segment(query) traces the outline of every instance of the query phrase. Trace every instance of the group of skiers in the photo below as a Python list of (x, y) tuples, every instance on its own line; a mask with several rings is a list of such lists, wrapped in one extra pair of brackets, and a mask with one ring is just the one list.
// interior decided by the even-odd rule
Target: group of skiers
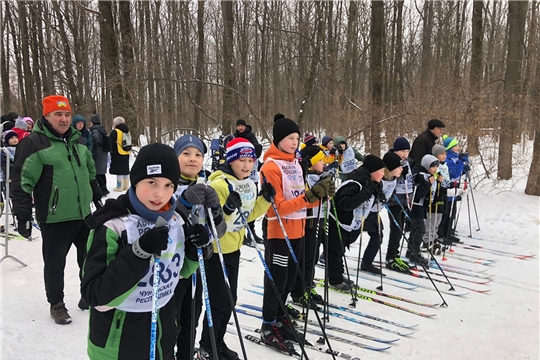
[[(409, 263), (427, 263), (420, 249), (458, 240), (452, 231), (456, 200), (462, 193), (459, 179), (469, 171), (467, 154), (460, 152), (459, 141), (447, 136), (441, 146), (435, 143), (446, 125), (434, 119), (412, 145), (403, 136), (395, 139), (392, 149), (381, 158), (374, 155), (363, 156), (342, 137), (324, 136), (319, 144), (314, 134), (306, 133), (301, 144), (301, 132), (296, 122), (278, 113), (274, 120), (272, 142), (261, 157), (262, 149), (245, 120), (238, 120), (235, 134), (223, 142), (223, 159), (210, 174), (202, 166), (208, 148), (198, 137), (188, 134), (176, 140), (173, 147), (157, 143), (142, 146), (129, 173), (127, 191), (90, 215), (90, 201), (100, 199), (102, 195), (90, 149), (82, 144), (81, 132), (71, 125), (71, 110), (67, 98), (57, 96), (43, 99), (44, 111), (23, 151), (15, 155), (13, 201), (21, 235), (27, 230), (31, 214), (30, 198), (33, 190), (37, 220), (41, 226), (44, 244), (45, 282), (52, 318), (59, 324), (69, 324), (71, 320), (63, 301), (63, 275), (66, 254), (72, 244), (77, 245), (81, 282), (81, 308), (90, 308), (88, 354), (91, 359), (146, 359), (151, 348), (155, 349), (156, 359), (190, 359), (194, 350), (190, 345), (202, 311), (202, 288), (206, 286), (214, 325), (209, 327), (206, 313), (196, 355), (197, 359), (239, 359), (238, 354), (227, 346), (224, 338), (237, 296), (241, 247), (245, 242), (264, 243), (264, 259), (271, 276), (265, 273), (260, 338), (268, 345), (280, 351), (294, 352), (293, 342), (304, 341), (290, 320), (299, 311), (286, 305), (289, 294), (297, 302), (309, 307), (325, 301), (312, 286), (320, 245), (324, 246), (329, 285), (341, 290), (351, 290), (352, 283), (345, 270), (344, 252), (365, 230), (371, 238), (362, 258), (361, 269), (379, 275), (382, 269), (372, 264), (383, 240), (381, 210), (386, 208), (391, 221), (386, 261), (388, 270), (409, 273)], [(405, 230), (405, 219), (409, 220), (408, 263), (400, 255), (399, 246)], [(61, 168), (72, 189), (61, 186), (53, 173)], [(263, 216), (263, 237), (258, 239), (253, 222)], [(58, 239), (62, 238), (61, 250), (55, 251)], [(233, 303), (226, 295), (229, 285)], [(67, 225), (68, 233), (59, 234)]]

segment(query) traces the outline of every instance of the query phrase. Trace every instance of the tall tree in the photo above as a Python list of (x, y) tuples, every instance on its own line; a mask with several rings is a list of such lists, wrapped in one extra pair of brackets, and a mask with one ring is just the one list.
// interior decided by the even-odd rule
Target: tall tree
[(204, 37), (205, 33), (204, 28), (204, 9), (205, 1), (200, 0), (196, 3), (198, 4), (197, 13), (197, 33), (198, 43), (196, 64), (195, 77), (198, 80), (195, 85), (195, 90), (194, 101), (195, 105), (194, 110), (194, 127), (197, 131), (201, 131), (200, 123), (202, 103), (203, 84), (202, 83), (204, 75), (204, 69), (205, 47)]
[(223, 76), (225, 88), (223, 90), (222, 115), (222, 130), (224, 134), (232, 133), (233, 129), (233, 119), (239, 115), (236, 104), (234, 91), (235, 87), (234, 53), (233, 42), (234, 17), (232, 1), (221, 1), (221, 5), (223, 20), (223, 66), (224, 72)]
[(481, 95), (482, 67), (484, 27), (483, 26), (483, 1), (474, 1), (473, 7), (472, 24), (472, 49), (470, 75), (470, 86), (469, 91), (471, 104), (470, 111), (467, 142), (469, 151), (471, 155), (479, 155), (478, 131), (479, 127), (478, 115), (478, 111), (480, 107)]
[(383, 73), (383, 63), (382, 59), (384, 43), (383, 44), (384, 20), (384, 2), (380, 1), (372, 1), (372, 11), (370, 32), (371, 50), (370, 66), (371, 84), (371, 125), (370, 129), (371, 133), (370, 146), (371, 153), (379, 156), (381, 151), (380, 142), (380, 127), (379, 122), (382, 116)]
[(429, 83), (431, 71), (432, 51), (431, 47), (433, 27), (433, 1), (425, 1), (423, 11), (423, 19), (422, 42), (421, 74), (421, 79), (422, 85), (425, 89), (429, 88)]
[(506, 180), (512, 178), (512, 157), (513, 153), (512, 148), (517, 126), (517, 107), (521, 93), (521, 74), (523, 55), (523, 46), (525, 27), (525, 23), (528, 1), (510, 1), (508, 4), (508, 14), (507, 21), (509, 29), (507, 52), (507, 64), (504, 85), (504, 92), (500, 139), (498, 157), (498, 178)]
[[(0, 29), (1, 33), (0, 42), (0, 73), (2, 80), (2, 109), (7, 112), (11, 109), (11, 94), (9, 74), (9, 43), (7, 35), (7, 25), (8, 21), (3, 19), (10, 16), (7, 2), (2, 2), (0, 5)], [(4, 11), (4, 4), (6, 8)]]

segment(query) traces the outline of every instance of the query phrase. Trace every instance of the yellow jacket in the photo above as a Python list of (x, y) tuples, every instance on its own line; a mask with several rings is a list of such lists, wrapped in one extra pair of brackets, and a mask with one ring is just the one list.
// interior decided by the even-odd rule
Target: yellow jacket
[[(225, 163), (220, 166), (214, 173), (209, 176), (210, 186), (215, 190), (218, 195), (221, 207), (223, 207), (230, 193), (229, 187), (229, 183), (233, 185), (239, 181), (232, 173), (229, 166)], [(239, 250), (242, 245), (246, 228), (243, 225), (239, 231), (227, 231), (224, 236), (220, 238), (220, 243), (223, 254), (227, 254)], [(250, 212), (246, 222), (253, 221), (265, 214), (272, 203), (265, 200), (261, 195), (254, 202), (253, 206), (250, 210), (243, 209)], [(237, 210), (230, 215), (223, 213), (224, 219), (227, 224), (232, 222), (237, 223), (242, 222)], [(217, 252), (217, 246), (214, 242), (214, 251)], [(250, 184), (254, 185), (253, 181), (249, 180)], [(257, 195), (255, 191), (255, 196)]]

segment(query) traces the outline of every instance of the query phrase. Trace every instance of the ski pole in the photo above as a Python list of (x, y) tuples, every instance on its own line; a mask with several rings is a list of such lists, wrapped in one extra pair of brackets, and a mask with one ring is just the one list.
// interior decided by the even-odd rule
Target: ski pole
[(364, 207), (361, 220), (360, 234), (359, 245), (359, 250), (357, 266), (356, 272), (355, 291), (355, 295), (353, 303), (351, 305), (356, 308), (356, 303), (358, 300), (358, 283), (360, 276), (359, 277), (360, 267), (361, 256), (362, 244), (363, 232), (365, 221), (365, 204), (362, 206)]
[(383, 286), (382, 261), (382, 253), (381, 249), (382, 245), (382, 237), (383, 239), (382, 232), (381, 221), (380, 212), (381, 208), (380, 207), (380, 201), (378, 197), (377, 199), (377, 218), (378, 228), (379, 248), (379, 260), (381, 265), (380, 274), (380, 281), (381, 285), (376, 289), (382, 291), (383, 291)]
[[(457, 180), (454, 180), (454, 189), (456, 189), (456, 193), (452, 198), (449, 214), (448, 212), (448, 218), (447, 222), (450, 222), (447, 224), (448, 228), (448, 229), (446, 233), (446, 242), (450, 242), (451, 243), (450, 237), (450, 233), (453, 226), (453, 220), (454, 204), (456, 200), (457, 188), (458, 184)], [(443, 247), (442, 261), (446, 261), (447, 259), (445, 256), (446, 249), (448, 244), (446, 244)]]
[(191, 325), (190, 338), (190, 359), (194, 359), (195, 345), (195, 333), (196, 311), (196, 297), (197, 277), (197, 270), (191, 275), (192, 279), (191, 310), (191, 322), (190, 327)]
[[(435, 289), (441, 298), (443, 302), (442, 301), (441, 307), (445, 306), (448, 307), (448, 305), (446, 301), (442, 295), (434, 282), (432, 278), (427, 271), (426, 266), (421, 262), (423, 261), (419, 261), (420, 264)], [(411, 244), (409, 240), (405, 235), (402, 229), (402, 233), (410, 248), (416, 257), (420, 256), (419, 255)], [(395, 218), (392, 213), (392, 218), (395, 224), (399, 227)], [(388, 208), (386, 209), (391, 213), (389, 210), (387, 205), (386, 204), (384, 205)], [(454, 290), (453, 286), (450, 290)]]
[(323, 298), (325, 302), (324, 306), (323, 317), (323, 326), (325, 326), (327, 321), (329, 321), (329, 309), (328, 302), (330, 301), (329, 296), (329, 282), (328, 259), (328, 249), (329, 227), (329, 220), (328, 222), (329, 213), (328, 209), (330, 208), (330, 199), (327, 199), (326, 203), (326, 207), (324, 210), (325, 214), (324, 215), (324, 228), (325, 232), (324, 237), (324, 245), (323, 247), (326, 252), (325, 259), (325, 274), (324, 298)]
[[(461, 210), (463, 203), (463, 199), (460, 199), (461, 202), (458, 209), (457, 208), (457, 213), (455, 221), (452, 232), (454, 235), (452, 236), (455, 236), (460, 215)], [(468, 185), (467, 180), (465, 180), (463, 189), (464, 191), (467, 190)], [(452, 249), (453, 241), (451, 241), (449, 250), (451, 253)], [(457, 194), (457, 189), (456, 191), (456, 196)]]
[[(284, 236), (291, 255), (296, 267), (297, 272), (300, 271), (299, 264), (289, 238), (287, 234), (280, 216), (276, 205), (273, 196), (271, 199), (271, 205), (275, 213), (278, 222), (280, 226)], [(323, 335), (323, 337), (327, 344), (332, 354), (333, 359), (335, 360), (334, 352), (327, 336), (318, 312), (314, 311)], [(303, 274), (300, 273), (300, 277), (304, 289), (307, 289), (307, 285)], [(307, 360), (307, 354), (305, 353), (305, 349), (302, 342), (301, 349), (302, 347), (302, 353), (306, 355)], [(311, 299), (310, 293), (308, 291), (308, 304), (310, 303)], [(266, 178), (263, 174), (263, 180), (266, 184)], [(294, 331), (296, 339), (298, 336)]]
[(471, 197), (472, 198), (473, 208), (475, 212), (475, 215), (478, 227), (476, 231), (480, 231), (480, 226), (479, 221), (476, 204), (475, 201), (473, 187), (471, 182), (470, 173), (471, 172), (467, 172), (466, 174), (469, 181)]
[[(153, 281), (153, 293), (152, 304), (150, 340), (150, 360), (155, 360), (155, 353), (157, 337), (157, 320), (158, 306), (159, 298), (158, 300), (159, 291), (160, 269), (161, 265), (160, 260), (160, 256), (154, 254), (153, 259), (154, 268)], [(167, 221), (161, 216), (156, 219), (155, 227), (159, 228), (167, 226)]]
[(235, 302), (233, 297), (229, 279), (228, 274), (219, 239), (217, 235), (218, 234), (213, 217), (212, 216), (212, 212), (210, 208), (207, 208), (207, 212), (209, 220), (210, 220), (212, 237), (214, 238), (218, 251), (219, 259), (221, 263), (222, 267), (223, 275), (225, 280), (227, 292), (233, 315), (239, 336), (239, 340), (241, 347), (244, 359), (246, 360), (248, 359), (241, 331), (240, 326), (235, 308)]

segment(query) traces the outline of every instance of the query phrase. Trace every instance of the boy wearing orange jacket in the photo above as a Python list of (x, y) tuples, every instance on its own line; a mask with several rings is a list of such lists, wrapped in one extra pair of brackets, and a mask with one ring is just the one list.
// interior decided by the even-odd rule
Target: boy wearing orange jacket
[[(264, 164), (261, 169), (262, 181), (272, 184), (276, 191), (274, 202), (295, 253), (300, 255), (300, 245), (304, 235), (306, 212), (306, 208), (315, 206), (319, 199), (328, 196), (333, 196), (335, 192), (335, 183), (330, 177), (318, 182), (307, 191), (305, 185), (301, 167), (296, 157), (296, 152), (299, 144), (300, 132), (298, 126), (293, 120), (286, 118), (281, 118), (274, 123), (273, 130), (274, 139), (264, 157)], [(268, 220), (267, 233), (267, 242), (265, 248), (265, 258), (283, 303), (285, 303), (296, 279), (296, 268), (289, 250), (282, 230), (273, 208), (269, 207), (266, 216)], [(261, 330), (261, 339), (269, 345), (279, 350), (290, 352), (295, 351), (291, 341), (296, 341), (295, 331), (293, 327), (287, 320), (274, 291), (265, 274), (263, 305), (263, 324)]]

